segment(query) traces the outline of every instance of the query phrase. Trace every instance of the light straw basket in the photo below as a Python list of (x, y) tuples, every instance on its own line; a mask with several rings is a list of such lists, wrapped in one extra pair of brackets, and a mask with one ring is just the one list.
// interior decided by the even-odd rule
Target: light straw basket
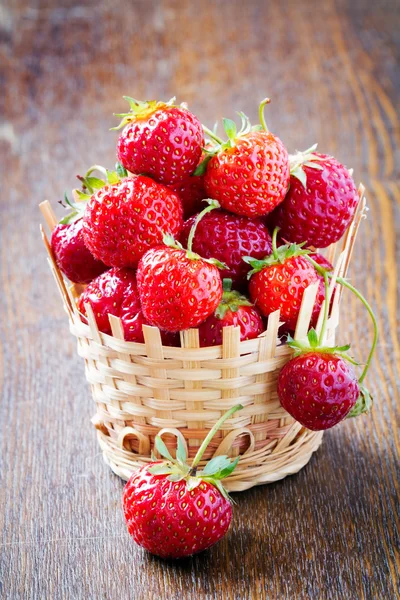
[[(76, 299), (81, 291), (80, 286), (68, 284), (56, 265), (45, 231), (41, 226), (42, 235), (48, 254), (48, 260), (69, 317), (70, 329), (78, 343), (78, 354), (85, 360), (85, 371), (96, 406), (96, 413), (92, 420), (105, 461), (117, 475), (126, 480), (142, 465), (151, 461), (151, 452), (158, 456), (154, 443), (155, 436), (160, 434), (173, 456), (178, 435), (187, 447), (189, 457), (193, 457), (210, 429), (223, 413), (239, 402), (245, 407), (224, 423), (210, 444), (204, 456), (205, 461), (218, 454), (241, 455), (238, 467), (224, 483), (229, 491), (241, 491), (253, 486), (272, 482), (299, 471), (307, 463), (322, 441), (322, 432), (311, 432), (300, 425), (280, 406), (276, 386), (279, 372), (293, 352), (278, 339), (279, 310), (269, 316), (267, 330), (256, 339), (241, 342), (239, 327), (225, 327), (223, 333), (223, 345), (200, 349), (197, 329), (181, 332), (181, 348), (162, 346), (159, 330), (154, 327), (144, 326), (145, 344), (124, 341), (121, 322), (117, 317), (109, 316), (113, 337), (99, 332), (90, 305), (87, 316), (89, 325), (83, 323), (76, 306)], [(354, 218), (342, 241), (329, 247), (327, 257), (333, 262), (337, 254), (334, 274), (330, 284), (330, 300), (334, 291), (336, 276), (346, 276), (359, 224), (365, 213), (364, 187), (359, 185), (360, 202)], [(295, 335), (295, 339), (305, 339), (319, 284), (312, 284), (305, 290)], [(342, 288), (337, 284), (326, 332), (326, 343), (333, 343), (339, 319), (339, 307)], [(57, 221), (49, 203), (45, 200), (40, 207), (49, 229), (53, 229)], [(322, 307), (316, 331), (322, 326)]]

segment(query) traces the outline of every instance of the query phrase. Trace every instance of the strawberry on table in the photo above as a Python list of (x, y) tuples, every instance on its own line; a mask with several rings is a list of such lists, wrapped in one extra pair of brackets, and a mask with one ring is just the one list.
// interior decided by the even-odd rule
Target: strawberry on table
[(75, 283), (86, 284), (103, 272), (108, 268), (104, 263), (96, 259), (91, 253), (85, 244), (82, 233), (82, 218), (74, 221), (73, 217), (67, 216), (54, 228), (51, 238), (51, 245), (58, 267), (69, 280)]
[(138, 289), (144, 315), (152, 324), (167, 331), (179, 331), (195, 327), (212, 314), (219, 304), (222, 297), (222, 282), (218, 267), (224, 268), (227, 266), (214, 259), (205, 259), (192, 251), (192, 242), (198, 221), (209, 211), (219, 206), (217, 202), (211, 201), (209, 206), (198, 215), (192, 229), (189, 239), (187, 251), (170, 236), (165, 236), (163, 242), (167, 245), (151, 249), (144, 255), (139, 263), (137, 273)]
[[(193, 250), (205, 258), (215, 258), (226, 264), (228, 268), (221, 271), (221, 277), (232, 279), (233, 286), (241, 289), (246, 286), (247, 274), (250, 269), (249, 265), (242, 260), (243, 256), (251, 256), (257, 259), (261, 259), (272, 251), (271, 237), (266, 226), (258, 219), (252, 219), (232, 214), (222, 210), (215, 210), (208, 214), (198, 223), (193, 240)], [(186, 246), (191, 228), (196, 218), (195, 215), (184, 223), (180, 240), (182, 244)]]
[(217, 456), (210, 460), (204, 468), (199, 469), (199, 463), (208, 444), (222, 423), (243, 406), (236, 405), (223, 415), (206, 437), (198, 451), (191, 465), (187, 465), (187, 455), (183, 444), (179, 436), (176, 458), (172, 457), (161, 438), (157, 436), (155, 442), (157, 449), (166, 460), (145, 465), (132, 475), (125, 487), (123, 495), (123, 507), (128, 530), (135, 542), (150, 552), (163, 558), (174, 559), (187, 557), (209, 548), (221, 539), (229, 528), (232, 517), (232, 510), (229, 497), (221, 481), (232, 473), (240, 458), (232, 460), (226, 456)]
[(240, 337), (241, 341), (255, 338), (263, 332), (264, 328), (263, 320), (261, 315), (255, 306), (244, 296), (232, 289), (232, 280), (228, 279), (223, 279), (223, 294), (222, 299), (214, 313), (199, 325), (199, 332), (200, 346), (204, 347), (222, 344), (223, 328), (227, 326), (240, 326)]
[(243, 123), (241, 131), (237, 132), (235, 123), (229, 119), (224, 119), (224, 127), (228, 137), (228, 141), (224, 142), (209, 130), (205, 129), (208, 134), (217, 143), (213, 150), (209, 152), (209, 156), (196, 172), (201, 172), (206, 167), (204, 183), (208, 196), (219, 201), (223, 209), (230, 211), (236, 214), (253, 218), (266, 215), (285, 199), (289, 183), (289, 163), (288, 154), (281, 140), (276, 136), (268, 131), (263, 114), (264, 105), (270, 101), (266, 99), (260, 104), (260, 115), (261, 127), (251, 127), (247, 117), (240, 113)]
[(172, 190), (148, 177), (135, 175), (121, 178), (115, 173), (107, 172), (108, 183), (100, 182), (101, 187), (90, 196), (86, 206), (83, 218), (83, 234), (85, 243), (94, 256), (109, 266), (128, 267), (135, 268), (143, 254), (150, 248), (161, 244), (165, 233), (178, 237), (182, 227), (182, 205), (180, 199)]
[(313, 246), (317, 248), (324, 248), (340, 239), (348, 227), (356, 209), (359, 200), (355, 184), (348, 170), (333, 157), (315, 152), (316, 145), (305, 152), (290, 157), (291, 170), (290, 187), (284, 202), (278, 207), (272, 216), (273, 225), (280, 227), (280, 236), (288, 241), (297, 243), (304, 242), (308, 246)]
[(132, 173), (149, 175), (159, 181), (168, 185), (183, 181), (194, 172), (200, 159), (204, 142), (204, 135), (200, 121), (183, 105), (179, 106), (174, 105), (174, 98), (167, 103), (154, 101), (142, 102), (126, 96), (123, 98), (128, 101), (130, 106), (130, 112), (118, 115), (122, 120), (119, 126), (113, 129), (124, 128), (119, 137), (117, 147), (117, 155), (119, 160), (125, 168)]

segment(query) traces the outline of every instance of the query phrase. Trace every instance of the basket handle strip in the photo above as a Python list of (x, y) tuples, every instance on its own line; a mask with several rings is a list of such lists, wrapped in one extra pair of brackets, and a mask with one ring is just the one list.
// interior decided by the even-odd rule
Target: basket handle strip
[(319, 286), (319, 281), (308, 286), (305, 290), (303, 295), (294, 337), (297, 340), (302, 340), (306, 339), (312, 314), (313, 309)]
[[(200, 348), (199, 335), (199, 329), (190, 329), (185, 331), (181, 332), (181, 342), (182, 348)], [(202, 381), (198, 380), (192, 381), (184, 379), (184, 384), (185, 390), (202, 389)], [(183, 360), (183, 369), (190, 371), (194, 369), (201, 369), (201, 361), (189, 361)], [(193, 409), (199, 412), (203, 411), (203, 401), (186, 401), (186, 406), (188, 410)], [(188, 421), (187, 425), (189, 429), (204, 429), (204, 421)], [(191, 445), (200, 447), (203, 439), (197, 439), (189, 439), (189, 444)]]
[(41, 224), (40, 228), (42, 239), (48, 255), (48, 263), (55, 279), (62, 298), (63, 302), (69, 316), (73, 310), (73, 308), (70, 297), (67, 290), (63, 277), (54, 259), (53, 253), (48, 239), (42, 225)]
[[(169, 428), (167, 427), (160, 430), (157, 434), (161, 439), (164, 434), (170, 434), (176, 437), (178, 442), (178, 437), (182, 441), (187, 457), (189, 453), (186, 439), (185, 438), (181, 431), (175, 428)], [(176, 457), (177, 444), (176, 442), (175, 447), (168, 446), (169, 445), (165, 442), (170, 452), (173, 457)], [(162, 458), (157, 449), (155, 445), (153, 451), (155, 455), (158, 459)]]
[[(109, 314), (108, 317), (112, 332), (113, 337), (120, 340), (124, 340), (124, 335), (123, 328), (121, 320), (117, 317), (113, 315)], [(118, 351), (117, 354), (120, 359), (130, 364), (132, 364), (131, 354), (127, 353)], [(137, 387), (137, 380), (135, 374), (124, 374), (124, 380), (131, 383)], [(140, 424), (146, 424), (146, 417), (135, 416), (135, 421)], [(140, 396), (134, 396), (133, 401), (137, 404), (142, 406), (142, 402)], [(127, 398), (128, 401), (132, 398)]]
[[(266, 361), (275, 357), (276, 352), (279, 324), (280, 326), (280, 311), (278, 310), (270, 314), (268, 318), (268, 323), (266, 333), (260, 336), (258, 360), (260, 362)], [(271, 399), (271, 390), (268, 385), (267, 388), (263, 393), (255, 395), (254, 400), (254, 404), (263, 404)], [(274, 373), (270, 372), (267, 372), (256, 375), (255, 382), (267, 384), (274, 379)], [(265, 413), (261, 415), (255, 415), (252, 419), (252, 423), (260, 423), (268, 420), (268, 414), (266, 410)], [(259, 432), (254, 434), (256, 441), (261, 441), (265, 439), (265, 435)]]
[(243, 427), (238, 429), (233, 430), (226, 435), (219, 445), (217, 449), (213, 455), (213, 457), (221, 455), (228, 455), (230, 451), (235, 440), (239, 437), (243, 435), (248, 435), (250, 440), (250, 444), (247, 450), (243, 453), (243, 457), (254, 452), (255, 446), (255, 437), (251, 430), (247, 427)]
[(139, 454), (145, 455), (150, 453), (150, 442), (148, 436), (145, 435), (138, 431), (134, 427), (128, 426), (121, 429), (118, 434), (117, 441), (117, 446), (122, 449), (128, 450), (132, 448), (130, 443), (128, 449), (125, 444), (125, 440), (127, 436), (132, 436), (136, 437), (139, 442)]
[[(240, 356), (240, 327), (229, 326), (223, 328), (222, 358), (235, 358)], [(235, 403), (235, 398), (237, 398), (239, 394), (237, 389), (221, 389), (221, 399), (232, 398), (232, 407)], [(222, 379), (239, 378), (239, 368), (226, 368), (222, 370)], [(233, 451), (232, 456), (237, 456), (239, 453), (238, 449), (234, 448)], [(219, 429), (223, 439), (227, 435), (223, 429)]]
[(49, 201), (45, 200), (39, 204), (39, 207), (41, 211), (47, 225), (50, 231), (51, 233), (58, 223), (57, 217), (56, 216)]
[[(335, 265), (333, 275), (330, 281), (328, 293), (328, 303), (330, 306), (332, 295), (335, 289), (336, 280), (341, 268), (344, 261), (345, 255), (345, 251), (342, 251)], [(324, 313), (326, 300), (324, 300), (321, 307), (316, 327), (316, 331), (319, 338), (322, 327), (324, 317)], [(325, 331), (324, 340), (321, 341), (323, 345), (327, 337), (328, 327)]]

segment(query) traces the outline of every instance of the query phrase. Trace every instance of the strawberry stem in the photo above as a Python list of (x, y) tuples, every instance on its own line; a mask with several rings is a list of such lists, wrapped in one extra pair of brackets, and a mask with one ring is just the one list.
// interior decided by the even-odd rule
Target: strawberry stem
[[(353, 286), (347, 281), (341, 277), (337, 277), (336, 281), (341, 285), (351, 291), (363, 304), (369, 314), (373, 324), (373, 340), (369, 354), (362, 373), (359, 379), (359, 384), (361, 384), (364, 380), (368, 371), (372, 358), (376, 348), (378, 337), (378, 326), (376, 318), (371, 306), (362, 294)], [(306, 258), (314, 267), (317, 271), (323, 275), (326, 273), (328, 278), (332, 278), (333, 274), (327, 271), (309, 256), (307, 254)]]
[(209, 443), (223, 423), (235, 413), (243, 408), (243, 405), (237, 404), (230, 409), (217, 421), (213, 427), (206, 436), (196, 454), (191, 466), (190, 475), (195, 475), (197, 467)]
[(262, 100), (259, 106), (259, 117), (262, 128), (268, 133), (269, 131), (268, 127), (265, 120), (264, 112), (265, 106), (271, 102), (272, 101), (268, 98), (264, 98), (266, 99)]
[(329, 279), (326, 270), (323, 275), (324, 279), (325, 293), (324, 312), (323, 321), (319, 338), (319, 343), (322, 347), (323, 343), (328, 319), (329, 307)]
[(280, 228), (279, 227), (275, 227), (273, 232), (272, 239), (272, 252), (275, 260), (279, 261), (279, 253), (278, 255), (276, 240), (277, 242), (277, 235), (279, 231)]
[(220, 208), (220, 204), (215, 200), (208, 199), (207, 202), (210, 204), (198, 214), (191, 228), (188, 239), (187, 250), (192, 253), (192, 246), (195, 233), (198, 224), (205, 215), (209, 212), (217, 208)]
[(223, 140), (218, 136), (210, 129), (206, 126), (204, 125), (202, 126), (205, 133), (213, 140), (219, 144), (223, 144)]

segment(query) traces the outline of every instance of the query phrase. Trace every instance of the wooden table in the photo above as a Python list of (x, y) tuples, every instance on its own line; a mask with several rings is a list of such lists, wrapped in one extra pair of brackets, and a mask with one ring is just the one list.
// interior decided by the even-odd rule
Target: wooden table
[[(395, 45), (400, 19), (394, 0), (378, 1), (273, 2), (233, 0), (192, 2), (44, 1), (6, 0), (2, 7), (0, 46), (3, 120), (0, 126), (1, 168), (1, 354), (0, 523), (2, 530), (0, 596), (9, 599), (188, 599), (192, 598), (245, 599), (390, 599), (398, 597), (398, 466), (396, 462), (399, 340), (396, 335), (396, 253), (399, 218), (399, 129), (395, 105), (399, 98), (399, 47)], [(255, 120), (258, 100), (269, 94), (273, 100), (267, 111), (268, 122), (292, 152), (318, 142), (321, 151), (332, 153), (354, 170), (355, 179), (365, 183), (370, 212), (361, 229), (350, 274), (352, 282), (368, 295), (379, 316), (382, 337), (368, 382), (376, 398), (372, 415), (348, 422), (325, 434), (322, 447), (303, 471), (283, 481), (236, 495), (234, 524), (228, 536), (208, 553), (175, 564), (151, 557), (135, 546), (126, 532), (120, 504), (123, 483), (103, 464), (90, 420), (94, 408), (57, 291), (49, 273), (39, 234), (38, 202), (47, 197), (55, 204), (74, 183), (74, 176), (94, 162), (112, 166), (116, 134), (108, 129), (116, 123), (111, 113), (124, 110), (123, 93), (142, 98), (168, 98), (177, 94), (208, 124), (242, 109)], [(355, 354), (365, 358), (371, 335), (362, 305), (346, 294), (342, 312), (341, 342), (352, 342)]]

